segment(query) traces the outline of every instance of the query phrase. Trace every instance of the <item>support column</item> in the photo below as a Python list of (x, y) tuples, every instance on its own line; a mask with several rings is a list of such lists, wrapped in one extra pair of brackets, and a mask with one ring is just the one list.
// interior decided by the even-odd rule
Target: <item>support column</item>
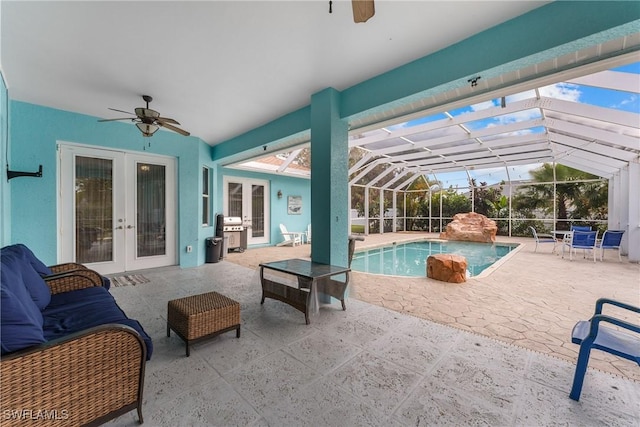
[(332, 88), (328, 88), (311, 96), (311, 218), (313, 231), (312, 248), (312, 261), (346, 267), (348, 263), (348, 215), (349, 211), (348, 188), (348, 124), (339, 117), (340, 93)]
[(640, 262), (640, 195), (638, 191), (638, 184), (640, 181), (640, 163), (636, 162), (630, 162), (628, 169), (627, 189), (628, 201), (628, 226), (627, 239), (628, 258), (630, 262)]

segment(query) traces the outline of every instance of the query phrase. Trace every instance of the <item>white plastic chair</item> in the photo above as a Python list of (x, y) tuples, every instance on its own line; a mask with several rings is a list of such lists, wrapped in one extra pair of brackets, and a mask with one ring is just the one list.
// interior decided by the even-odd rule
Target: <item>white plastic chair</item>
[(311, 224), (308, 224), (306, 232), (303, 233), (305, 234), (304, 237), (305, 239), (307, 244), (311, 243)]
[(283, 241), (277, 244), (277, 246), (281, 246), (290, 245), (295, 246), (302, 243), (302, 238), (303, 232), (288, 232), (286, 228), (283, 224), (279, 225), (281, 232), (284, 239)]

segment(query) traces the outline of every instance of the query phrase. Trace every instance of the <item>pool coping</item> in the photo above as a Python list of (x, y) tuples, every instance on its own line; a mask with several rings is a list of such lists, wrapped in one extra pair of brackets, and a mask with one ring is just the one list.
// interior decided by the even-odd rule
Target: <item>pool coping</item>
[[(495, 241), (491, 244), (495, 244), (509, 246), (514, 246), (512, 250), (488, 267), (484, 269), (481, 273), (475, 276), (467, 276), (465, 280), (480, 279), (488, 276), (492, 273), (526, 246), (525, 244), (516, 242)], [(428, 241), (433, 242), (461, 242), (486, 244), (490, 242), (477, 242), (463, 241), (442, 239), (436, 238), (421, 237), (417, 238), (390, 242), (384, 244), (368, 245), (363, 245), (356, 250), (354, 255), (360, 252), (378, 248), (388, 247), (403, 244)], [(422, 276), (403, 276), (387, 274), (380, 274), (361, 271), (357, 270), (352, 270), (364, 274), (368, 274), (378, 276), (383, 276), (397, 278), (412, 278), (423, 277), (428, 278), (426, 275)]]

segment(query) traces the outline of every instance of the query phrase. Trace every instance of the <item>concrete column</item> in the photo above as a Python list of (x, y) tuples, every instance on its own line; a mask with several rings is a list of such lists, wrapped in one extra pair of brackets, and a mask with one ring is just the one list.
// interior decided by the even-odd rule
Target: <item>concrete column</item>
[(311, 96), (311, 218), (313, 231), (312, 248), (312, 261), (346, 267), (348, 263), (348, 217), (349, 211), (348, 188), (348, 124), (340, 118), (340, 93), (332, 88), (328, 88)]
[[(640, 262), (640, 174), (640, 163), (636, 162), (630, 162), (628, 169), (627, 189), (628, 205), (628, 215), (627, 242), (628, 258), (630, 262)], [(623, 239), (623, 244), (625, 243)]]

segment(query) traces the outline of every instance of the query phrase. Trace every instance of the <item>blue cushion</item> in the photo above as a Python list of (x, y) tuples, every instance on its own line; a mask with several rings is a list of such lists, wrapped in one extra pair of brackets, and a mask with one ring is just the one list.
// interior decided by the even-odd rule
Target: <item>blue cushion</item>
[(2, 287), (10, 291), (13, 296), (19, 300), (28, 316), (37, 322), (42, 328), (42, 316), (38, 307), (33, 300), (24, 282), (22, 275), (22, 268), (24, 265), (20, 261), (18, 255), (8, 253), (2, 255), (1, 259), (0, 274), (0, 281)]
[[(23, 282), (29, 294), (40, 311), (49, 304), (51, 297), (50, 289), (41, 276), (33, 267), (29, 259), (28, 253), (23, 250), (18, 249), (13, 251), (4, 251), (2, 259), (2, 265), (20, 273)], [(16, 248), (24, 245), (12, 245)]]
[(44, 323), (44, 339), (51, 340), (58, 338), (96, 326), (111, 323), (123, 324), (134, 328), (140, 333), (147, 347), (147, 360), (150, 360), (153, 348), (151, 339), (138, 322), (127, 317), (117, 304), (111, 294), (103, 288), (96, 287), (91, 291), (86, 290), (69, 292), (63, 297), (56, 294), (52, 300), (52, 304), (43, 311)]
[(53, 273), (50, 268), (37, 258), (33, 253), (26, 245), (22, 244), (15, 244), (2, 248), (2, 256), (7, 252), (11, 252), (19, 254), (25, 257), (26, 260), (30, 263), (37, 273), (43, 276), (54, 274)]
[(63, 310), (61, 311), (73, 310), (77, 307), (90, 303), (102, 300), (106, 298), (112, 298), (108, 291), (102, 287), (90, 287), (51, 295), (51, 301), (47, 307), (43, 311), (43, 315), (52, 314), (58, 311)]
[(0, 341), (1, 353), (5, 354), (45, 342), (42, 326), (42, 318), (40, 314), (39, 322), (30, 315), (23, 305), (21, 300), (14, 295), (7, 287), (3, 286), (0, 289)]

